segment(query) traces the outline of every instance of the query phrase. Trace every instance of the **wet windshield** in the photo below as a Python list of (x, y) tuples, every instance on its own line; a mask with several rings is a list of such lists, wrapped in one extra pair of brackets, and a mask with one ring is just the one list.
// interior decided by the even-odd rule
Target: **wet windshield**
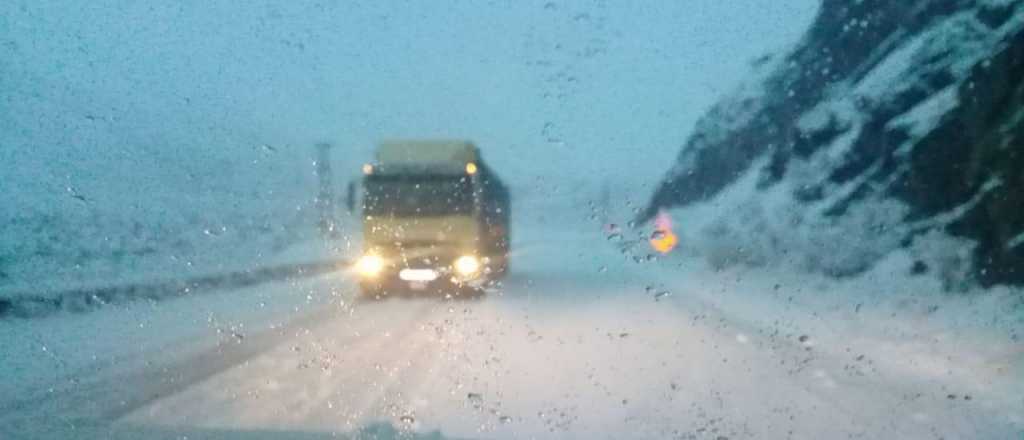
[(412, 217), (439, 216), (454, 214), (470, 214), (474, 208), (474, 187), (470, 179), (464, 176), (431, 176), (414, 175), (406, 177), (368, 177), (365, 181), (365, 196), (363, 202), (364, 215), (381, 216)]
[(245, 1), (1, 0), (0, 5), (0, 440), (82, 439), (761, 439), (1024, 439), (1024, 0), (731, 0)]

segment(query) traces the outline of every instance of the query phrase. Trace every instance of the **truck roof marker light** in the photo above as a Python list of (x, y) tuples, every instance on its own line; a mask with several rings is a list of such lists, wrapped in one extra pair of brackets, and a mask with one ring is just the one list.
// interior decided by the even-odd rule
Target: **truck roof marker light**
[(362, 170), (365, 175), (369, 175), (373, 173), (374, 169), (373, 165), (368, 163), (362, 166)]
[(478, 169), (477, 165), (476, 164), (472, 162), (468, 162), (466, 165), (465, 169), (467, 174), (472, 175), (477, 173)]

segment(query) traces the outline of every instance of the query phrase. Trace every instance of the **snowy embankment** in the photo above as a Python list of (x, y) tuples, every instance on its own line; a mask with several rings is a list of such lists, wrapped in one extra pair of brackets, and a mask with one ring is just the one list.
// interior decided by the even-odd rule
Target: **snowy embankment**
[[(281, 257), (290, 246), (317, 238), (316, 227), (317, 214), (312, 203), (315, 196), (312, 185), (283, 185), (277, 191), (286, 194), (270, 197), (241, 193), (246, 184), (225, 182), (228, 187), (211, 190), (154, 186), (123, 196), (103, 197), (102, 201), (63, 201), (64, 194), (17, 194), (24, 202), (15, 205), (32, 206), (24, 211), (6, 213), (0, 235), (1, 269), (4, 274), (0, 282), (0, 296), (38, 295), (56, 291), (105, 287), (119, 284), (176, 280), (219, 273), (251, 269), (255, 266), (286, 262)], [(81, 206), (64, 206), (68, 202)]]

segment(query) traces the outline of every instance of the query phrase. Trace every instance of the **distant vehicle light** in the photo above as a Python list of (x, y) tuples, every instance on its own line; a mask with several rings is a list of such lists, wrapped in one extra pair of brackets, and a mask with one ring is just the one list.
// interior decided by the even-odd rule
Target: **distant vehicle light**
[(374, 169), (373, 165), (371, 164), (365, 164), (362, 166), (362, 170), (364, 174), (369, 175), (373, 173)]
[(470, 276), (476, 274), (480, 269), (480, 261), (474, 256), (466, 255), (458, 258), (454, 264), (455, 271), (462, 276)]
[(651, 246), (658, 252), (662, 254), (666, 254), (672, 251), (678, 244), (678, 237), (671, 230), (659, 230), (654, 233), (650, 239)]
[(671, 219), (666, 212), (660, 211), (655, 220), (655, 230), (652, 234), (649, 240), (651, 246), (658, 252), (665, 255), (675, 249), (678, 244), (678, 236), (672, 230), (672, 224)]
[(477, 173), (478, 169), (477, 165), (472, 162), (470, 162), (466, 164), (466, 173), (472, 175)]
[(365, 277), (375, 277), (383, 270), (384, 262), (380, 256), (374, 255), (363, 255), (357, 262), (356, 267), (359, 274)]

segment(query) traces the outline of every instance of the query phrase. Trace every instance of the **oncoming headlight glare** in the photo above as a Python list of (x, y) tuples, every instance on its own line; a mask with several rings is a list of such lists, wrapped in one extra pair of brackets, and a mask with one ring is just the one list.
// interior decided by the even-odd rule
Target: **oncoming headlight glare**
[(472, 275), (478, 272), (480, 268), (480, 262), (476, 257), (469, 255), (464, 255), (455, 260), (454, 267), (455, 270), (459, 275), (466, 276)]
[(363, 255), (357, 262), (356, 267), (359, 274), (363, 276), (370, 277), (376, 276), (383, 270), (384, 262), (380, 256), (374, 255)]

